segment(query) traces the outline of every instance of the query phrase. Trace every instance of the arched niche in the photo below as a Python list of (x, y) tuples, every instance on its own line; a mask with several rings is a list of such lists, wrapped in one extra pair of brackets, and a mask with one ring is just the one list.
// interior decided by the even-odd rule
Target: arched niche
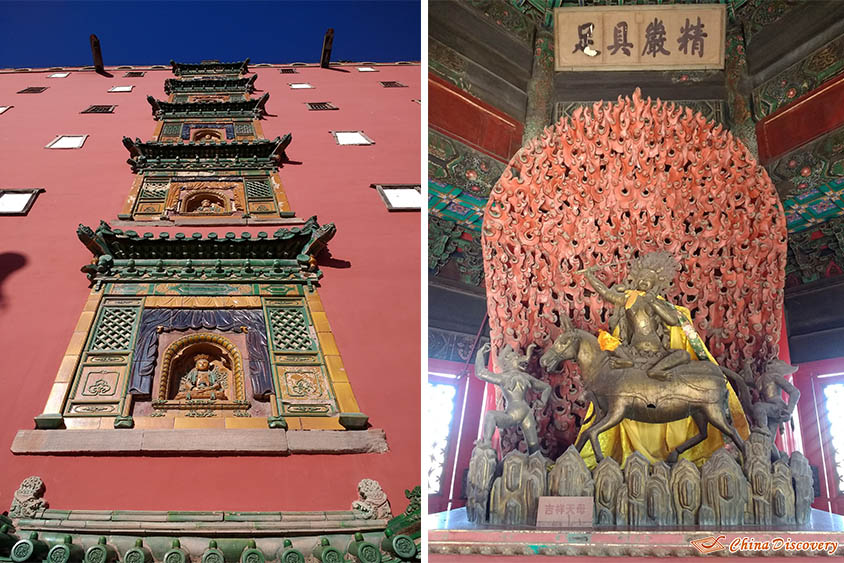
[(196, 142), (219, 141), (223, 141), (223, 135), (220, 131), (213, 129), (206, 129), (198, 129), (193, 133), (192, 140)]
[(209, 214), (213, 215), (218, 214), (226, 214), (230, 212), (229, 203), (228, 198), (219, 193), (210, 191), (199, 191), (188, 195), (183, 199), (182, 206), (182, 213), (187, 214)]
[(245, 401), (245, 394), (242, 356), (236, 345), (223, 335), (212, 333), (198, 333), (183, 337), (170, 344), (164, 353), (158, 395), (158, 402), (187, 401), (194, 401), (198, 400), (225, 403), (237, 402), (241, 403)]

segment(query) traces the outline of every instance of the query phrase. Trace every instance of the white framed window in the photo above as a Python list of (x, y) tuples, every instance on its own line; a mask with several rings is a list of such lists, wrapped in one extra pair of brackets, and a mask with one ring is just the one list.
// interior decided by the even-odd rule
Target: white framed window
[(13, 107), (15, 106), (0, 106), (0, 114), (2, 114)]
[(115, 86), (108, 90), (108, 92), (116, 93), (127, 92), (131, 92), (134, 88), (133, 84), (128, 86)]
[(357, 67), (358, 72), (378, 72), (378, 70), (372, 67), (366, 66), (362, 67)]
[(375, 188), (387, 207), (388, 211), (417, 211), (421, 210), (423, 201), (420, 185), (414, 184), (407, 185), (403, 184), (373, 184), (369, 187)]
[(47, 144), (45, 148), (54, 149), (77, 149), (82, 148), (88, 136), (89, 135), (60, 135)]
[(334, 136), (338, 145), (373, 145), (375, 142), (367, 136), (361, 131), (329, 131)]
[(0, 189), (0, 215), (26, 215), (40, 192), (46, 191), (42, 188), (31, 188), (29, 189)]
[(289, 83), (290, 88), (293, 89), (310, 89), (314, 88), (311, 84), (307, 83)]
[(68, 77), (70, 73), (68, 72), (57, 72), (52, 74), (51, 74), (47, 77), (50, 78), (64, 78)]

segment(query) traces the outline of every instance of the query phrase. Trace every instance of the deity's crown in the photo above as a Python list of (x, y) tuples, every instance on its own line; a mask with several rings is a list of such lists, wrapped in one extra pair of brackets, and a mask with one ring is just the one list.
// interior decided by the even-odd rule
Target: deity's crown
[(680, 265), (670, 252), (660, 251), (646, 253), (637, 257), (630, 262), (629, 277), (631, 282), (642, 277), (647, 272), (651, 272), (656, 275), (659, 292), (665, 291), (672, 285), (674, 278), (680, 269)]
[(197, 361), (202, 360), (210, 361), (211, 357), (209, 355), (205, 354), (197, 354), (194, 358), (195, 362), (199, 362)]

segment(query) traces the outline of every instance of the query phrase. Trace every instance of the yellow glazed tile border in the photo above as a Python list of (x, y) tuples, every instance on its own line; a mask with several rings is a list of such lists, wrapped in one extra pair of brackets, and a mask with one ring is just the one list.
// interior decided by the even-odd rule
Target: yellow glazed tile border
[(59, 368), (55, 381), (57, 383), (68, 383), (72, 380), (75, 373), (77, 364), (79, 357), (78, 355), (68, 355), (64, 356)]
[[(106, 420), (99, 417), (76, 417), (72, 418), (66, 418), (64, 422), (67, 429), (99, 429), (101, 420)], [(114, 419), (111, 418), (112, 425)]]
[(305, 296), (308, 303), (309, 310), (312, 314), (316, 312), (325, 312), (321, 299), (316, 291), (306, 291)]
[(224, 417), (225, 429), (264, 429), (268, 428), (268, 423), (266, 418), (262, 417)]
[(123, 206), (122, 213), (124, 215), (128, 215), (132, 214), (134, 206), (144, 180), (144, 175), (140, 174), (133, 183), (128, 196)]
[(150, 417), (147, 416), (143, 417), (134, 417), (134, 429), (173, 429), (174, 427), (175, 418), (170, 416), (160, 417)]
[(95, 312), (91, 311), (83, 311), (80, 316), (79, 320), (74, 331), (75, 332), (83, 332), (87, 333), (92, 325), (94, 321), (95, 316)]
[(320, 348), (325, 356), (332, 355), (339, 355), (339, 351), (337, 347), (336, 342), (332, 333), (330, 332), (319, 332), (317, 333), (320, 344)]
[(43, 414), (58, 414), (62, 412), (68, 391), (76, 370), (82, 351), (95, 318), (97, 309), (103, 296), (103, 291), (92, 291), (89, 295), (66, 350), (44, 408)]
[(325, 356), (325, 361), (331, 381), (335, 383), (340, 382), (348, 383), (348, 378), (343, 364), (342, 359), (339, 355), (332, 355), (330, 356)]
[(287, 424), (289, 430), (302, 430), (302, 417), (285, 417), (285, 421)]
[(57, 383), (59, 382), (53, 384), (44, 408), (44, 413), (61, 413), (69, 387), (69, 383)]
[[(123, 404), (121, 410), (121, 416), (126, 417), (130, 416), (132, 412), (132, 408), (134, 397), (127, 392), (123, 400)], [(128, 379), (129, 375), (128, 372), (128, 365), (124, 376)]]
[(321, 332), (331, 332), (330, 326), (328, 322), (327, 317), (325, 312), (312, 312), (311, 314), (313, 323), (318, 333)]
[(215, 428), (220, 429), (225, 428), (225, 423), (223, 418), (219, 417), (197, 418), (179, 417), (175, 417), (174, 422), (174, 429), (202, 429)]
[(336, 382), (333, 385), (339, 408), (341, 412), (361, 412), (351, 387), (350, 383), (342, 383)]
[(301, 417), (300, 419), (303, 430), (345, 430), (340, 424), (337, 417)]
[(88, 331), (78, 331), (73, 333), (66, 350), (66, 355), (72, 355), (78, 357), (81, 353), (88, 336)]
[[(278, 205), (279, 211), (292, 211), (283, 185), (278, 174), (276, 173), (272, 173), (270, 178)], [(257, 134), (257, 127), (256, 132)]]
[[(361, 412), (346, 371), (325, 311), (319, 294), (315, 291), (306, 293), (306, 299), (313, 324), (316, 330), (320, 346), (328, 373), (334, 392), (339, 412)], [(323, 427), (308, 427), (307, 424), (317, 424), (305, 422), (319, 417), (302, 417), (304, 429), (328, 429)], [(331, 420), (333, 419), (319, 418), (321, 420)], [(339, 425), (335, 418), (334, 423)]]
[(190, 308), (261, 308), (261, 298), (258, 296), (148, 296), (145, 299), (145, 307), (167, 307)]

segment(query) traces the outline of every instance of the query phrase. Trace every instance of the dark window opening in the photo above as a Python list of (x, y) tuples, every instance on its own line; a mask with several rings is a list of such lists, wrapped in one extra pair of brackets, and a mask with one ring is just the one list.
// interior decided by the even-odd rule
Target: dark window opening
[(315, 111), (332, 110), (336, 110), (340, 109), (329, 102), (309, 102), (307, 103), (309, 110)]
[(112, 105), (92, 105), (85, 109), (80, 113), (113, 113), (116, 106)]

